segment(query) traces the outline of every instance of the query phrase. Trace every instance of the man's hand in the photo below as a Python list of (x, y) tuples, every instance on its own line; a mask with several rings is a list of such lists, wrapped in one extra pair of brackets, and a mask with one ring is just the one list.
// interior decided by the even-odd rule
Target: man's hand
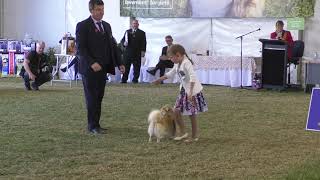
[(119, 68), (119, 69), (122, 75), (123, 74), (125, 73), (125, 66), (124, 65), (120, 65)]
[(33, 80), (34, 82), (36, 78), (36, 77), (33, 73), (29, 73), (29, 79)]
[(143, 50), (141, 53), (141, 57), (145, 57), (145, 52)]
[(95, 73), (96, 72), (103, 70), (102, 69), (101, 65), (97, 63), (93, 63), (91, 66), (91, 67)]

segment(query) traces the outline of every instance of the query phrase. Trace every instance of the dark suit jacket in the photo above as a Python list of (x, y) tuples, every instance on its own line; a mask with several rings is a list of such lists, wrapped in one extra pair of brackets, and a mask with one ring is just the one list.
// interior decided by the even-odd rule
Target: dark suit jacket
[(83, 21), (78, 23), (76, 29), (76, 35), (77, 55), (79, 58), (79, 72), (85, 76), (89, 71), (92, 71), (91, 66), (94, 63), (98, 63), (102, 66), (103, 70), (107, 73), (115, 74), (115, 70), (114, 67), (122, 65), (121, 59), (119, 57), (117, 49), (117, 45), (115, 40), (112, 35), (111, 25), (104, 21), (102, 21), (103, 29), (104, 27), (104, 32), (99, 32), (94, 23), (93, 19), (90, 17)]
[[(167, 56), (167, 52), (168, 46), (164, 46), (162, 49), (162, 54), (160, 55)], [(169, 60), (168, 58), (167, 60)]]
[[(167, 52), (168, 46), (164, 46), (162, 49), (162, 51), (161, 55), (166, 56), (167, 56)], [(166, 63), (171, 66), (172, 66), (175, 64), (169, 59), (164, 60), (168, 62)], [(159, 61), (161, 61), (160, 58)]]
[(144, 51), (145, 53), (146, 49), (146, 45), (147, 43), (146, 41), (146, 37), (145, 32), (139, 29), (138, 28), (134, 34), (132, 30), (133, 29), (128, 29), (123, 37), (121, 41), (122, 44), (124, 44), (125, 40), (125, 36), (128, 35), (128, 45), (125, 49), (125, 58), (128, 59), (128, 58), (130, 59), (141, 60), (141, 52)]

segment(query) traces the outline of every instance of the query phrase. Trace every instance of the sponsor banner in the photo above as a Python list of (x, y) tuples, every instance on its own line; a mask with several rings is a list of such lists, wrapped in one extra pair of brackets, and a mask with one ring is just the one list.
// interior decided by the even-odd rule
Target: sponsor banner
[(7, 77), (9, 72), (9, 58), (8, 54), (2, 54), (2, 77)]
[(2, 75), (2, 54), (0, 52), (0, 78)]
[(160, 17), (164, 18), (169, 17), (197, 17), (202, 18), (225, 17), (241, 18), (252, 17), (309, 17), (314, 15), (315, 0), (281, 0), (283, 1), (275, 0), (205, 0), (120, 0), (120, 16), (139, 17)]
[(16, 69), (16, 73), (15, 73), (18, 78), (19, 76), (19, 75), (23, 66), (24, 58), (24, 54), (15, 54)]
[(8, 71), (8, 75), (15, 75), (15, 53), (13, 52), (9, 52), (9, 56)]
[(287, 21), (288, 21), (287, 28), (289, 30), (304, 30), (305, 28), (305, 19), (303, 18), (288, 18)]
[(308, 117), (307, 121), (306, 130), (315, 131), (320, 131), (320, 88), (314, 88), (312, 92), (309, 109)]

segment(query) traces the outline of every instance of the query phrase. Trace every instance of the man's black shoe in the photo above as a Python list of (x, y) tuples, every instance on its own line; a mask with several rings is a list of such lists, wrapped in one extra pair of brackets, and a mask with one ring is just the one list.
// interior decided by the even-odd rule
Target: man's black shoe
[(132, 80), (132, 84), (133, 82), (134, 84), (138, 83), (138, 80)]
[(108, 129), (106, 128), (98, 127), (100, 128), (97, 128), (100, 133), (102, 134), (106, 134)]
[(147, 70), (148, 73), (154, 76), (155, 76), (156, 72), (155, 70)]
[(98, 129), (105, 131), (107, 131), (109, 129), (100, 127)]
[(25, 83), (25, 90), (30, 91), (31, 89), (30, 83), (26, 85)]
[(36, 91), (40, 90), (39, 89), (39, 87), (33, 82), (31, 85), (32, 89)]
[(126, 81), (121, 81), (121, 83), (125, 84), (126, 83), (128, 82)]
[(93, 129), (89, 130), (90, 135), (91, 134), (95, 134), (94, 135), (100, 134), (100, 131), (97, 129)]

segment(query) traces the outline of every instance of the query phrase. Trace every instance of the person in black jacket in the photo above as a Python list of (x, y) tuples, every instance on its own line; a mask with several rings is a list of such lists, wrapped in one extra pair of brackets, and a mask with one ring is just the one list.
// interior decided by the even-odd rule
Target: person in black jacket
[(121, 41), (125, 48), (124, 56), (125, 62), (125, 66), (126, 70), (122, 77), (122, 83), (126, 83), (127, 82), (131, 64), (133, 64), (134, 72), (134, 76), (132, 82), (134, 83), (138, 83), (138, 80), (140, 75), (141, 61), (141, 57), (145, 56), (147, 42), (146, 41), (146, 37), (145, 32), (139, 29), (139, 24), (138, 20), (133, 20), (132, 23), (132, 28), (127, 30), (124, 35), (124, 36)]
[(172, 61), (171, 61), (167, 55), (167, 53), (169, 49), (173, 43), (173, 39), (171, 35), (169, 35), (165, 37), (165, 40), (167, 44), (167, 46), (165, 46), (162, 48), (162, 52), (160, 58), (159, 56), (159, 61), (154, 69), (150, 70), (148, 70), (146, 71), (154, 76), (156, 74), (157, 70), (160, 70), (160, 77), (164, 76), (165, 72), (165, 68), (172, 68), (174, 65)]
[[(24, 81), (24, 85), (26, 90), (31, 90), (31, 87), (32, 87), (33, 90), (39, 90), (39, 86), (40, 86), (46, 82), (50, 81), (52, 78), (50, 73), (42, 70), (46, 65), (47, 67), (47, 58), (45, 54), (43, 54), (45, 46), (44, 42), (41, 41), (36, 43), (36, 51), (32, 51), (28, 53), (23, 63), (23, 68), (20, 73)], [(30, 81), (34, 81), (31, 84), (31, 86), (30, 85)]]
[(106, 129), (100, 126), (101, 106), (104, 95), (106, 82), (106, 73), (115, 74), (115, 66), (117, 66), (122, 74), (125, 70), (125, 67), (123, 66), (118, 54), (115, 39), (113, 38), (110, 24), (102, 20), (104, 13), (104, 2), (101, 0), (89, 0), (89, 9), (91, 16), (85, 20), (77, 24), (76, 29), (76, 37), (77, 55), (79, 58), (79, 71), (82, 76), (87, 112), (88, 129), (89, 133), (96, 134), (106, 133)]

